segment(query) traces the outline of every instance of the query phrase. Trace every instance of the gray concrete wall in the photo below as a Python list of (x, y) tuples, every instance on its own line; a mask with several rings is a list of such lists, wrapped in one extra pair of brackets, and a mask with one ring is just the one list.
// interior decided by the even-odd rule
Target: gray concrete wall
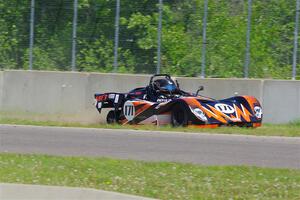
[(291, 120), (300, 119), (300, 81), (289, 81), (269, 80), (265, 80), (263, 87), (263, 97), (264, 121), (268, 122), (277, 123), (283, 123), (291, 121)]
[(179, 77), (175, 79), (177, 79), (180, 85), (183, 90), (196, 92), (200, 85), (204, 86), (204, 91), (200, 92), (200, 94), (206, 96), (217, 99), (221, 99), (233, 96), (237, 93), (239, 95), (249, 95), (254, 96), (261, 101), (262, 101), (263, 92), (262, 87), (264, 80), (256, 80), (234, 79), (212, 79), (190, 78), (185, 78)]
[(45, 72), (8, 71), (5, 70), (3, 78), (4, 85), (3, 89), (2, 106), (1, 111), (5, 113), (5, 115), (19, 116), (25, 118), (31, 118), (45, 120), (69, 120), (74, 121), (71, 119), (80, 120), (81, 112), (83, 112), (85, 108), (86, 90), (85, 88), (88, 81), (88, 74), (83, 73)]
[[(5, 85), (1, 91), (3, 93), (2, 98), (2, 104), (0, 108), (2, 115), (13, 118), (20, 118), (38, 120), (47, 120), (88, 123), (96, 123), (102, 121), (105, 114), (105, 110), (101, 119), (94, 105), (94, 93), (99, 92), (107, 92), (111, 91), (120, 92), (126, 92), (135, 87), (141, 87), (148, 83), (149, 76), (141, 75), (126, 75), (106, 74), (88, 73), (66, 72), (54, 72), (32, 71), (6, 71), (2, 73), (3, 75), (3, 82)], [(0, 82), (2, 76), (0, 74)]]
[[(149, 80), (149, 75), (102, 74), (96, 73), (56, 72), (28, 71), (6, 71), (0, 73), (0, 111), (3, 116), (13, 118), (27, 118), (33, 120), (48, 120), (74, 122), (89, 123), (96, 123), (104, 120), (105, 114), (99, 115), (94, 106), (94, 93), (101, 92), (127, 92), (133, 88), (145, 86)], [(200, 84), (206, 88), (200, 94), (218, 99), (225, 98), (232, 96), (237, 92), (240, 95), (252, 95), (258, 98), (262, 103), (264, 110), (264, 122), (279, 123), (283, 123), (300, 118), (300, 81), (257, 80), (231, 79), (210, 79), (192, 78), (176, 77), (182, 89), (192, 92), (196, 91)]]

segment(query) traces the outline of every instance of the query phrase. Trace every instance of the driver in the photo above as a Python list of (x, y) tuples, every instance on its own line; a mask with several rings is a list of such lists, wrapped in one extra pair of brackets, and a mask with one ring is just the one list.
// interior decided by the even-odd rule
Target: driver
[(177, 87), (174, 82), (171, 81), (166, 79), (158, 79), (153, 82), (154, 88), (157, 91), (163, 94), (168, 94), (166, 95), (170, 94), (170, 95), (176, 92), (177, 88)]
[(166, 79), (158, 79), (154, 81), (153, 82), (152, 88), (149, 88), (147, 94), (148, 92), (148, 96), (149, 100), (156, 102), (161, 101), (166, 101), (172, 97), (178, 90), (178, 89), (176, 85), (173, 81)]

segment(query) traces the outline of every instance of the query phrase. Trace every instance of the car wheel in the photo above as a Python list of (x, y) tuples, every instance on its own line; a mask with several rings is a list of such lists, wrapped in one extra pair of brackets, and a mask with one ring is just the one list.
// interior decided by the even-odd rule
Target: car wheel
[(106, 118), (107, 124), (112, 124), (117, 123), (117, 118), (115, 114), (115, 112), (116, 111), (113, 110), (109, 111)]
[(176, 104), (173, 108), (171, 114), (171, 123), (173, 127), (177, 127), (182, 126), (184, 127), (188, 125), (188, 114), (186, 108), (181, 104)]

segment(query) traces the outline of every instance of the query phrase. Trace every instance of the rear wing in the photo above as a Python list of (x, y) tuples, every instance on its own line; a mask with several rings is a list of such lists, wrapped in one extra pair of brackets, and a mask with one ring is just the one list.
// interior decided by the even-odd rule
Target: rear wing
[(100, 114), (101, 113), (101, 109), (104, 108), (115, 108), (117, 111), (122, 104), (125, 99), (125, 95), (127, 94), (121, 93), (105, 93), (103, 94), (96, 94), (94, 95), (95, 99), (95, 105)]

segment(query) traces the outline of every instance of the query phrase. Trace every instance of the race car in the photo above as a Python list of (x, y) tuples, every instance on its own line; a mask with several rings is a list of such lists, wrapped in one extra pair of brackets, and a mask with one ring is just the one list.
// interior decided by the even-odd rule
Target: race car
[(100, 114), (102, 109), (107, 108), (111, 108), (106, 117), (107, 124), (116, 123), (125, 125), (130, 124), (134, 125), (147, 124), (161, 125), (170, 124), (175, 127), (182, 126), (207, 127), (213, 128), (221, 126), (259, 127), (262, 123), (262, 119), (263, 115), (262, 108), (258, 100), (252, 96), (236, 96), (220, 100), (213, 99), (198, 94), (204, 87), (199, 88), (196, 93), (192, 93), (186, 92), (180, 89), (178, 82), (173, 80), (168, 74), (156, 74), (151, 77), (149, 84), (145, 87), (136, 88), (127, 93), (119, 93), (111, 92), (107, 93), (95, 94), (95, 105)]

